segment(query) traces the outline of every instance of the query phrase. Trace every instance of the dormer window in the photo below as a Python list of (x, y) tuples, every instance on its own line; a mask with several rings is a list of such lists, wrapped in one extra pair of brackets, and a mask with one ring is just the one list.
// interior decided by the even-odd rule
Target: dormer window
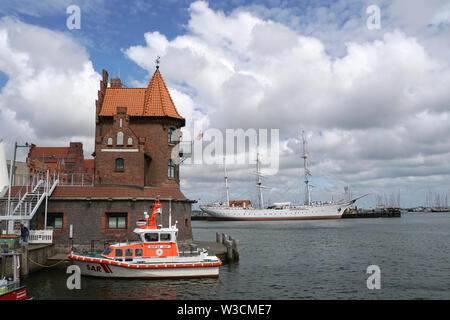
[(123, 145), (124, 141), (124, 136), (123, 132), (118, 132), (117, 135), (117, 145)]

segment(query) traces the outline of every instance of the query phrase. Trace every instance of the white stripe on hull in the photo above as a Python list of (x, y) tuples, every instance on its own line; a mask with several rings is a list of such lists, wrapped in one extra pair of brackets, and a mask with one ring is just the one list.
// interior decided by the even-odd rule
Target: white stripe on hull
[(213, 277), (218, 277), (219, 273), (219, 267), (195, 267), (173, 268), (149, 269), (132, 269), (132, 268), (89, 262), (74, 260), (73, 263), (80, 267), (81, 273), (83, 275), (108, 278), (190, 278)]

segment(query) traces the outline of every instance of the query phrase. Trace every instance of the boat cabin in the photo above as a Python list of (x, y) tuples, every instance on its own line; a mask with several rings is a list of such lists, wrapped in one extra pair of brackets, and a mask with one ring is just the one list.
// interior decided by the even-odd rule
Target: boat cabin
[(145, 212), (145, 218), (137, 221), (137, 227), (134, 231), (139, 237), (140, 242), (126, 243), (120, 243), (109, 246), (101, 255), (102, 257), (119, 261), (133, 261), (140, 262), (141, 259), (152, 258), (162, 258), (174, 256), (178, 256), (177, 240), (178, 230), (175, 226), (169, 226), (169, 228), (162, 228), (162, 226), (156, 224), (156, 216), (160, 214), (161, 210), (161, 206), (159, 198), (152, 209), (152, 213), (150, 217)]
[(138, 233), (141, 242), (129, 243), (121, 243), (109, 246), (101, 255), (102, 257), (119, 261), (131, 261), (148, 258), (160, 258), (172, 256), (178, 256), (178, 250), (176, 241), (177, 237), (177, 229), (169, 228), (160, 229), (154, 230), (136, 229), (135, 232)]

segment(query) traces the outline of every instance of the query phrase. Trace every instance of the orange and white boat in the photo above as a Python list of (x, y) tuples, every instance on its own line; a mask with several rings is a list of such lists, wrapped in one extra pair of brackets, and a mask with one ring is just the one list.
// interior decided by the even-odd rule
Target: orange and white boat
[(171, 219), (169, 215), (169, 228), (164, 228), (156, 223), (156, 215), (161, 214), (162, 206), (158, 198), (155, 202), (150, 218), (145, 212), (145, 218), (137, 221), (137, 228), (133, 231), (139, 236), (140, 242), (120, 243), (111, 245), (102, 253), (76, 254), (72, 252), (69, 256), (75, 265), (79, 266), (82, 275), (110, 278), (186, 278), (219, 277), (219, 268), (222, 264), (221, 260), (216, 256), (208, 253), (206, 249), (200, 249), (183, 253), (178, 251), (177, 240), (178, 231), (176, 224), (171, 226)]

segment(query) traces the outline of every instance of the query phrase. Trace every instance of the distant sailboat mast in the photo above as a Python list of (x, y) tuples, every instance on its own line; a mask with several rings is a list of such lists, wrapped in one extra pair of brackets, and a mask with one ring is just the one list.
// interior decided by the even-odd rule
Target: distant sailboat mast
[(305, 202), (306, 206), (311, 204), (311, 197), (309, 179), (308, 177), (311, 176), (310, 172), (308, 168), (308, 159), (306, 147), (307, 144), (304, 131), (302, 131), (303, 149), (303, 154), (302, 158), (304, 159), (304, 170), (305, 172), (304, 176), (304, 180), (306, 187)]

